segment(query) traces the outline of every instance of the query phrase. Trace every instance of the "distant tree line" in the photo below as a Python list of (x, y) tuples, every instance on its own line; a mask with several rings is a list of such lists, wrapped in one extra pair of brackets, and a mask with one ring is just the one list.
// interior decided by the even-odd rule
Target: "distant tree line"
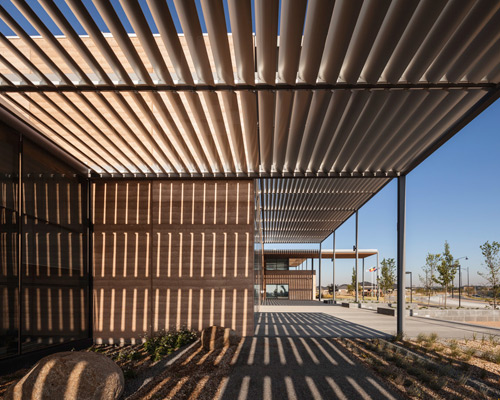
[[(444, 307), (447, 308), (447, 297), (448, 289), (452, 287), (457, 272), (460, 266), (459, 261), (452, 256), (448, 242), (445, 240), (443, 253), (437, 254), (428, 253), (426, 257), (426, 262), (422, 269), (424, 275), (418, 275), (424, 289), (428, 295), (428, 302), (429, 304), (434, 284), (437, 284), (445, 290)], [(496, 308), (497, 300), (500, 294), (500, 243), (494, 241), (491, 243), (488, 241), (480, 246), (485, 263), (486, 272), (478, 272), (478, 274), (487, 280), (492, 289), (493, 307)]]

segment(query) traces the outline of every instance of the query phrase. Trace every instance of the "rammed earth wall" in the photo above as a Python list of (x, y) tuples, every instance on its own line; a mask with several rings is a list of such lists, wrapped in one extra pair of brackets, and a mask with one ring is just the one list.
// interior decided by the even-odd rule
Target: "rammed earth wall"
[(254, 236), (254, 184), (252, 180), (194, 180), (153, 180), (101, 181), (94, 184), (93, 286), (94, 306), (94, 339), (98, 342), (138, 342), (146, 335), (159, 330), (183, 327), (199, 330), (212, 325), (220, 325), (234, 329), (238, 334), (246, 336), (253, 332)]

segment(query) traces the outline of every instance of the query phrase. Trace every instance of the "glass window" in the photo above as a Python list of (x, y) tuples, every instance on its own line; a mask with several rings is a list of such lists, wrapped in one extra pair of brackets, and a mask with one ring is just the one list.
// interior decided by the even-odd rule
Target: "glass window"
[(289, 270), (289, 259), (266, 259), (265, 262), (266, 266), (266, 270)]
[(283, 299), (288, 299), (289, 297), (289, 285), (287, 284), (266, 284), (266, 298)]

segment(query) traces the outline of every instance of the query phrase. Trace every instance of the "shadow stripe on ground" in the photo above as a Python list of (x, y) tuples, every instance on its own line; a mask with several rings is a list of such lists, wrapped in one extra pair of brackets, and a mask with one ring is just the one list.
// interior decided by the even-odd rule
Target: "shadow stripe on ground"
[(233, 369), (223, 389), (221, 399), (233, 400), (258, 399), (268, 400), (276, 399), (400, 399), (399, 395), (386, 388), (370, 371), (350, 358), (345, 348), (332, 338), (293, 337), (254, 337), (244, 339), (232, 361)]

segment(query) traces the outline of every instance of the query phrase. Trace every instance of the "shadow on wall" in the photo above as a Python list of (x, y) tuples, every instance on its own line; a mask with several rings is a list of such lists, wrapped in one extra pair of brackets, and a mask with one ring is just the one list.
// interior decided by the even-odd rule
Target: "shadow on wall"
[(253, 333), (254, 261), (254, 192), (253, 181), (194, 181), (142, 180), (138, 181), (100, 181), (94, 184), (94, 232), (93, 241), (94, 337), (97, 343), (138, 342), (146, 335), (161, 330), (178, 329), (182, 327), (199, 330), (214, 325), (229, 327), (243, 336)]

